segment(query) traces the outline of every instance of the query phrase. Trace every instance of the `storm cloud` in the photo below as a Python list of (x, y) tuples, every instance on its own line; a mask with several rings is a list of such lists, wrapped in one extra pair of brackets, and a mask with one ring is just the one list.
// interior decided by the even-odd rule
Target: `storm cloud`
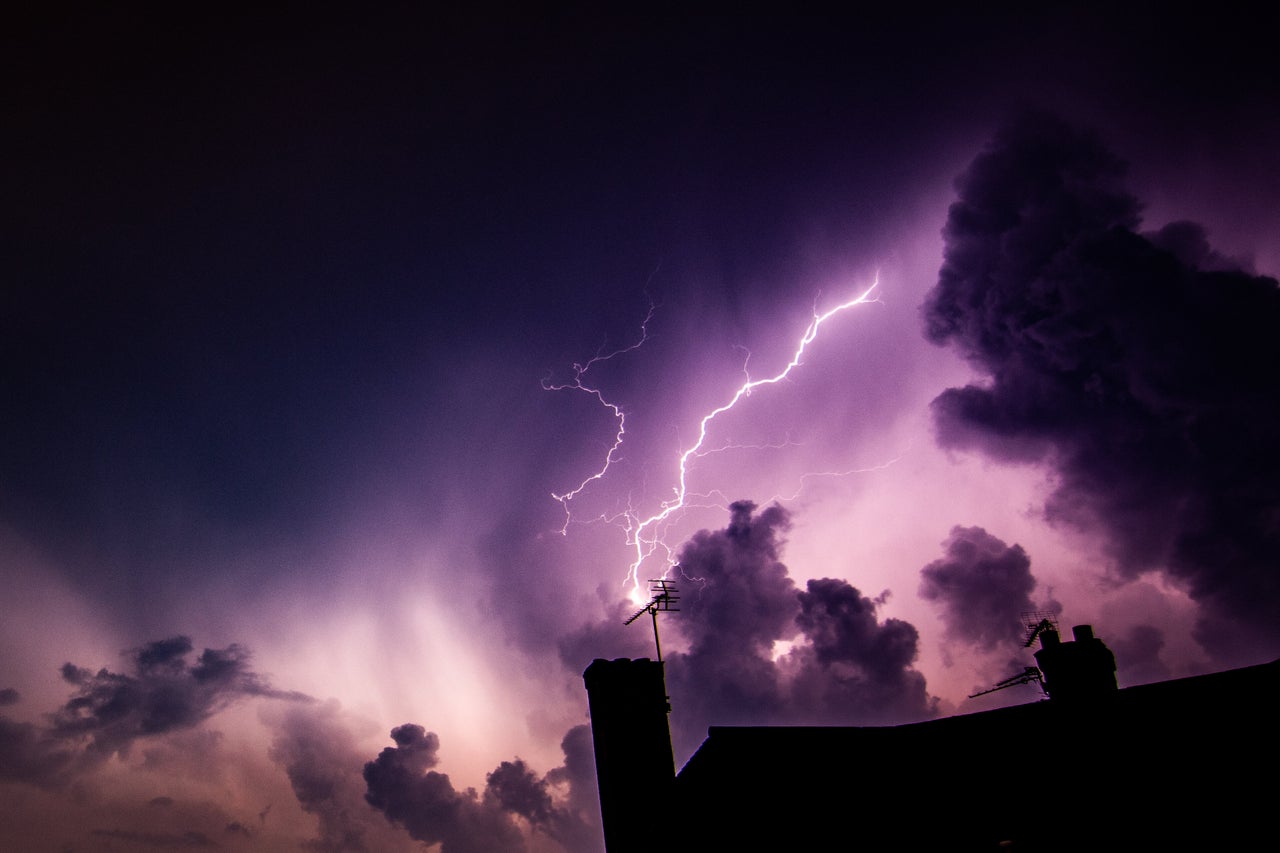
[(1026, 113), (1004, 128), (960, 178), (944, 232), (946, 247), (938, 282), (923, 306), (927, 335), (934, 343), (952, 345), (989, 379), (985, 383), (949, 389), (932, 402), (938, 438), (945, 447), (974, 450), (1001, 461), (1047, 463), (1057, 476), (1044, 510), (1050, 520), (1104, 535), (1117, 574), (1125, 579), (1158, 569), (1180, 584), (1201, 607), (1195, 638), (1221, 661), (1248, 659), (1280, 650), (1280, 635), (1274, 617), (1280, 594), (1275, 568), (1280, 562), (1280, 448), (1275, 441), (1280, 405), (1273, 386), (1280, 361), (1280, 291), (1275, 280), (1238, 269), (1210, 249), (1204, 229), (1192, 223), (1174, 223), (1153, 234), (1139, 234), (1140, 204), (1124, 187), (1124, 164), (1095, 136), (1047, 115)]
[(540, 778), (521, 758), (503, 762), (487, 776), (483, 795), (471, 788), (456, 790), (448, 776), (433, 769), (439, 762), (439, 736), (415, 724), (405, 724), (390, 731), (396, 746), (386, 748), (363, 768), (367, 802), (414, 838), (427, 844), (441, 844), (441, 853), (480, 853), (493, 850), (518, 851), (526, 849), (525, 836), (513, 817), (521, 817), (528, 826), (560, 843), (566, 850), (587, 852), (602, 849), (603, 836), (599, 823), (590, 733), (586, 726), (572, 727), (562, 742), (566, 763)]
[[(47, 715), (48, 725), (15, 722), (0, 716), (0, 778), (48, 788), (61, 787), (83, 771), (115, 755), (127, 757), (136, 741), (174, 733), (190, 733), (211, 716), (242, 699), (259, 696), (303, 704), (313, 701), (304, 694), (276, 689), (251, 667), (249, 651), (235, 644), (223, 649), (205, 649), (193, 664), (186, 660), (193, 648), (189, 637), (178, 636), (146, 644), (127, 653), (131, 672), (119, 673), (103, 668), (95, 672), (66, 662), (60, 669), (61, 678), (76, 690), (59, 709)], [(143, 765), (150, 767), (159, 766), (159, 753), (148, 751)], [(210, 738), (216, 741), (216, 733), (204, 732)]]
[(673, 702), (673, 718), (677, 741), (693, 736), (700, 740), (710, 719), (726, 725), (760, 723), (778, 718), (786, 705), (785, 687), (773, 658), (774, 643), (796, 636), (799, 608), (795, 585), (779, 558), (784, 536), (791, 522), (786, 511), (774, 505), (753, 516), (756, 506), (748, 501), (731, 505), (729, 526), (722, 530), (697, 532), (679, 552), (679, 571), (687, 580), (681, 604), (680, 630), (688, 639), (687, 650), (668, 655), (666, 671)]
[(393, 729), (390, 734), (396, 746), (383, 749), (376, 759), (366, 764), (363, 773), (367, 788), (366, 798), (368, 803), (385, 814), (388, 820), (403, 827), (413, 838), (428, 844), (441, 844), (442, 853), (480, 853), (487, 850), (524, 850), (525, 846), (518, 830), (505, 811), (495, 802), (482, 800), (473, 789), (456, 790), (448, 776), (430, 769), (438, 764), (439, 737), (418, 725), (406, 724)]
[(249, 651), (236, 644), (223, 649), (205, 649), (192, 665), (186, 658), (193, 648), (189, 637), (178, 636), (146, 644), (128, 653), (133, 673), (117, 673), (104, 668), (95, 673), (67, 662), (61, 669), (62, 678), (78, 690), (52, 717), (51, 735), (58, 738), (89, 738), (88, 754), (105, 758), (113, 754), (125, 755), (138, 738), (194, 727), (236, 701), (253, 696), (300, 702), (313, 701), (302, 693), (275, 689), (265, 678), (251, 669)]
[[(558, 841), (566, 850), (584, 853), (600, 849), (603, 836), (599, 818), (593, 746), (589, 726), (579, 725), (567, 732), (561, 744), (566, 763), (540, 777), (520, 759), (503, 762), (486, 777), (486, 798), (495, 801), (504, 809), (523, 818), (535, 829)], [(559, 790), (562, 796), (553, 799), (552, 790)]]
[[(912, 668), (918, 653), (918, 633), (912, 625), (899, 619), (878, 619), (878, 605), (844, 579), (815, 579), (799, 590), (779, 557), (790, 522), (789, 513), (776, 504), (755, 515), (755, 504), (743, 500), (730, 506), (730, 522), (724, 530), (700, 531), (680, 550), (679, 565), (687, 590), (681, 599), (681, 630), (690, 642), (687, 649), (667, 656), (667, 676), (672, 698), (673, 736), (678, 754), (689, 754), (703, 738), (709, 725), (790, 724), (871, 724), (921, 719), (936, 713), (936, 702), (928, 695), (923, 675)], [(788, 651), (778, 643), (794, 643)]]
[(897, 618), (878, 619), (878, 604), (843, 579), (823, 578), (809, 581), (798, 597), (802, 608), (796, 620), (809, 642), (790, 651), (788, 663), (797, 666), (792, 688), (790, 722), (812, 724), (889, 724), (922, 719), (937, 714), (937, 702), (927, 693), (925, 677), (912, 667), (918, 656), (919, 635), (914, 626)]
[(948, 639), (966, 643), (990, 652), (1002, 644), (1019, 643), (1023, 638), (1022, 613), (1037, 609), (1030, 596), (1037, 583), (1030, 570), (1030, 558), (1018, 544), (1010, 546), (981, 528), (956, 526), (943, 544), (947, 555), (930, 563), (921, 569), (920, 597), (940, 605)]

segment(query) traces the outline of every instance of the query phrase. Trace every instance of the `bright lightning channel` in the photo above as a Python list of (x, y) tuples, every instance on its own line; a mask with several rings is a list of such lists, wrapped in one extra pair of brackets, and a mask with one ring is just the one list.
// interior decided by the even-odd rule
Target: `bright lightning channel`
[[(878, 276), (870, 286), (856, 296), (820, 314), (816, 309), (790, 360), (777, 374), (759, 379), (751, 379), (749, 373), (727, 402), (704, 415), (700, 421), (697, 440), (679, 455), (677, 485), (673, 487), (673, 497), (661, 503), (658, 512), (643, 519), (631, 508), (614, 518), (603, 518), (608, 521), (622, 521), (627, 537), (627, 544), (634, 549), (635, 558), (628, 568), (625, 584), (630, 586), (629, 597), (637, 603), (647, 597), (640, 581), (640, 568), (660, 550), (666, 563), (661, 573), (665, 579), (675, 566), (671, 548), (662, 540), (662, 524), (688, 505), (688, 476), (691, 460), (734, 447), (730, 445), (704, 450), (710, 426), (717, 417), (732, 409), (758, 389), (783, 382), (801, 363), (807, 347), (816, 339), (823, 324), (838, 314), (858, 306), (879, 301), (873, 295), (879, 284)], [(573, 381), (557, 385), (544, 380), (543, 388), (547, 390), (575, 390), (591, 395), (612, 412), (618, 425), (614, 441), (600, 469), (584, 479), (577, 487), (563, 493), (551, 495), (564, 506), (566, 520), (561, 532), (565, 533), (572, 519), (569, 502), (594, 482), (604, 478), (625, 438), (625, 413), (619, 405), (609, 402), (598, 388), (585, 384), (583, 379), (593, 365), (639, 348), (647, 338), (647, 325), (653, 315), (653, 305), (641, 327), (640, 339), (630, 346), (593, 358), (584, 364), (575, 364)], [(838, 472), (821, 472), (827, 476)]]

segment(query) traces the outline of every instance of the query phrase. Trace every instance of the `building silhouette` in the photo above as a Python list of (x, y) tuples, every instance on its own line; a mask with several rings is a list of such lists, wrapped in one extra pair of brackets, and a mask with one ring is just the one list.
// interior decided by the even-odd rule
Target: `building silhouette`
[(857, 850), (1042, 851), (1190, 849), (1252, 849), (1274, 845), (1272, 811), (1276, 797), (1276, 691), (1280, 662), (1117, 690), (1114, 656), (1087, 626), (1078, 626), (1071, 642), (1045, 630), (1036, 657), (1050, 698), (1038, 702), (899, 726), (857, 727), (711, 727), (704, 743), (675, 774), (666, 716), (662, 661), (596, 659), (584, 674), (590, 702), (607, 853), (639, 851)]

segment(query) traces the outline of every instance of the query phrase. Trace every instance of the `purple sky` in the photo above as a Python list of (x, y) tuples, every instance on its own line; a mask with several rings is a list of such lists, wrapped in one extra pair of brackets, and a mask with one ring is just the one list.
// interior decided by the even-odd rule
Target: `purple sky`
[[(653, 13), (626, 20), (595, 9), (434, 16), (425, 12), (159, 15), (115, 11), (18, 21), (5, 30), (4, 297), (0, 325), (0, 848), (41, 851), (148, 850), (216, 845), (235, 850), (485, 850), (591, 850), (598, 840), (581, 673), (593, 657), (653, 654), (646, 622), (629, 626), (627, 526), (661, 511), (703, 418), (751, 379), (781, 372), (813, 317), (878, 283), (873, 300), (830, 317), (785, 383), (760, 388), (715, 420), (688, 472), (688, 506), (660, 529), (685, 571), (683, 611), (662, 620), (678, 763), (714, 723), (885, 723), (1035, 699), (1031, 691), (963, 699), (1033, 662), (1017, 641), (1020, 610), (1057, 608), (1065, 625), (1089, 622), (1118, 655), (1121, 685), (1272, 659), (1278, 654), (1276, 405), (1280, 192), (1280, 87), (1267, 27), (1223, 9), (1210, 22), (1148, 3), (1124, 12), (1036, 12), (1012, 3), (1002, 11), (769, 19)], [(592, 395), (543, 388), (574, 379), (574, 366), (643, 341), (582, 376), (626, 414), (626, 436), (609, 471), (564, 506), (553, 499), (601, 468), (618, 423)]]

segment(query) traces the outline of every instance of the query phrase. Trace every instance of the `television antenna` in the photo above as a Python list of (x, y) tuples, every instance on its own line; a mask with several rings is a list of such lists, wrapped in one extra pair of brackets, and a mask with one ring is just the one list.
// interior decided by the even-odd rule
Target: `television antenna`
[(1023, 647), (1030, 647), (1038, 637), (1047, 631), (1058, 632), (1057, 614), (1052, 611), (1031, 611), (1020, 614), (1025, 631)]
[(1041, 673), (1037, 667), (1030, 666), (1025, 668), (1023, 672), (1001, 681), (992, 687), (969, 695), (970, 699), (1011, 687), (1034, 682), (1040, 687), (1041, 691), (1046, 694)]
[(649, 613), (652, 617), (655, 642), (657, 653), (657, 660), (661, 662), (662, 658), (658, 632), (657, 613), (662, 612), (678, 612), (678, 607), (673, 606), (679, 602), (678, 590), (673, 583), (664, 579), (651, 579), (649, 582), (652, 599), (624, 621), (624, 625), (630, 625), (645, 613)]

